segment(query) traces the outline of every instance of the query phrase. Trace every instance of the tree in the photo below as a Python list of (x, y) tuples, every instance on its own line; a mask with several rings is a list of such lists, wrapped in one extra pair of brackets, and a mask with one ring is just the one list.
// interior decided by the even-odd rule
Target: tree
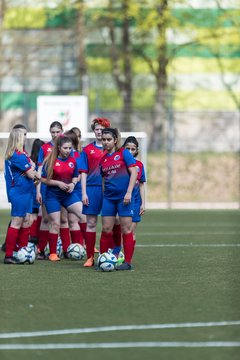
[(78, 41), (79, 53), (78, 57), (79, 61), (79, 66), (80, 86), (80, 92), (84, 95), (88, 95), (88, 72), (86, 59), (85, 52), (85, 26), (84, 17), (85, 7), (84, 0), (77, 0), (76, 2), (76, 6), (78, 10), (78, 18), (77, 25)]
[(127, 0), (109, 0), (106, 7), (96, 10), (92, 17), (92, 24), (100, 30), (106, 46), (109, 52), (109, 57), (111, 64), (111, 73), (119, 93), (122, 100), (122, 110), (121, 129), (125, 131), (131, 131), (132, 103), (132, 67), (133, 55), (130, 34), (130, 29), (132, 14), (132, 7), (131, 9), (132, 2)]
[[(3, 23), (5, 10), (6, 4), (5, 5), (5, 0), (1, 0), (0, 3), (0, 64), (2, 64), (2, 37)], [(0, 72), (0, 93), (1, 95), (2, 76), (2, 69)], [(1, 102), (1, 96), (0, 97), (0, 120), (1, 118), (2, 109)]]

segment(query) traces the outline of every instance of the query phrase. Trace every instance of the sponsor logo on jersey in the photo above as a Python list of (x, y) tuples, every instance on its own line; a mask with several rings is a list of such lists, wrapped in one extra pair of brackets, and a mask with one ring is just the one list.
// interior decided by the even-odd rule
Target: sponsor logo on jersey
[(95, 153), (95, 150), (90, 150), (90, 155)]
[(62, 165), (58, 162), (57, 161), (55, 165), (57, 166), (61, 166)]
[(114, 158), (115, 162), (116, 161), (120, 159), (120, 155), (116, 155)]

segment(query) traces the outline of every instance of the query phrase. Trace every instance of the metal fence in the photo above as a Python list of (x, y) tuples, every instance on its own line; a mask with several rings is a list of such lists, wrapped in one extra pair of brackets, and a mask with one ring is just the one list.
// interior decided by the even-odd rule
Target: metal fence
[[(154, 152), (148, 152), (144, 159), (147, 175), (147, 201), (148, 207), (162, 207), (166, 208), (183, 207), (209, 207), (226, 208), (239, 207), (240, 201), (240, 127), (239, 112), (204, 112), (174, 112), (166, 121), (165, 141), (166, 145), (165, 150)], [(132, 117), (133, 135), (136, 131), (146, 132), (147, 136), (145, 141), (149, 143), (151, 128), (151, 113), (143, 112), (135, 112)], [(102, 112), (98, 114), (93, 113), (89, 114), (89, 123), (92, 118), (97, 115), (107, 116), (115, 126), (121, 128), (121, 116), (118, 112)], [(0, 170), (3, 170), (3, 156), (6, 146), (6, 139), (0, 136)], [(20, 117), (12, 116), (8, 123), (11, 127), (16, 123), (24, 120)], [(32, 116), (32, 122), (27, 124), (30, 129), (34, 129), (35, 123)], [(2, 176), (0, 182), (1, 191), (5, 186)], [(91, 139), (85, 139), (86, 143)]]

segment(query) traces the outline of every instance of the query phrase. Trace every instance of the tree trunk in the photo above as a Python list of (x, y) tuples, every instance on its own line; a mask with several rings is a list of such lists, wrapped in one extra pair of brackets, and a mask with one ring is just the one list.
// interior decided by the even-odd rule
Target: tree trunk
[(80, 88), (80, 92), (84, 95), (88, 95), (88, 76), (87, 65), (85, 55), (85, 49), (84, 40), (85, 36), (84, 15), (84, 0), (78, 0), (77, 4), (79, 9), (78, 14), (78, 19), (77, 28), (79, 43), (78, 42), (79, 48), (79, 57), (78, 55), (79, 62), (78, 66), (79, 70), (79, 74), (80, 82), (79, 86)]

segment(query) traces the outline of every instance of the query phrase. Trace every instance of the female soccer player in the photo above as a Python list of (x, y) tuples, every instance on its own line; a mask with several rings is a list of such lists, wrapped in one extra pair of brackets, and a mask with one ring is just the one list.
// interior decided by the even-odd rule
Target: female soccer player
[(4, 264), (14, 264), (18, 263), (17, 259), (12, 255), (15, 249), (17, 244), (19, 249), (27, 245), (29, 238), (29, 233), (31, 222), (31, 217), (33, 197), (34, 179), (38, 179), (38, 175), (31, 165), (31, 161), (24, 151), (25, 134), (21, 129), (13, 129), (10, 134), (5, 155), (5, 167), (8, 167), (12, 180), (11, 186), (8, 190), (8, 196), (11, 203), (11, 214), (12, 218), (11, 223), (7, 231), (6, 240), (6, 254), (4, 260)]
[[(11, 187), (12, 183), (12, 177), (8, 166), (5, 166), (4, 170), (4, 174), (6, 187), (6, 191), (8, 199), (8, 202), (10, 202), (9, 197), (9, 191)], [(27, 129), (25, 125), (21, 124), (17, 124), (11, 129), (20, 129), (23, 131), (24, 135), (24, 144), (23, 148), (26, 155), (28, 156), (27, 152), (25, 150), (25, 144), (27, 133)], [(4, 243), (1, 248), (1, 250), (5, 252), (5, 240)], [(10, 226), (11, 222), (10, 220), (8, 227)]]
[[(145, 181), (146, 183), (145, 171), (144, 166), (142, 162), (136, 159), (136, 162), (138, 174), (137, 180), (134, 189), (133, 194), (134, 214), (132, 220), (132, 229), (134, 237), (134, 240), (136, 240), (136, 229), (137, 223), (141, 221), (141, 215), (144, 215), (145, 211)], [(124, 148), (128, 149), (133, 156), (135, 158), (136, 158), (138, 154), (139, 144), (137, 140), (134, 136), (129, 136), (125, 141), (123, 145)]]
[[(68, 218), (70, 234), (72, 243), (78, 243), (84, 246), (84, 241), (86, 229), (86, 215), (85, 215), (81, 213), (80, 216), (81, 219), (79, 223), (79, 218), (77, 217), (72, 213), (68, 213)], [(71, 157), (72, 155), (75, 159), (79, 169), (79, 163), (81, 155), (80, 151), (81, 147), (80, 143), (81, 135), (80, 129), (76, 128), (74, 128), (70, 130), (65, 132), (64, 135), (65, 135), (71, 139), (73, 147), (72, 150)], [(78, 181), (76, 184), (75, 189), (75, 193), (76, 191), (82, 206), (82, 197), (81, 184), (80, 179), (81, 175), (79, 173)], [(78, 131), (75, 130), (77, 129)]]
[[(37, 188), (37, 198), (38, 202), (43, 206), (41, 206), (42, 212), (42, 218), (40, 227), (39, 232), (39, 252), (37, 259), (40, 260), (44, 260), (45, 258), (44, 250), (47, 244), (48, 240), (49, 226), (48, 217), (45, 206), (45, 194), (46, 188), (44, 184), (40, 184), (42, 185)], [(63, 133), (63, 128), (61, 122), (55, 121), (51, 123), (49, 131), (51, 135), (51, 141), (44, 144), (41, 148), (39, 152), (38, 161), (38, 170), (40, 175), (41, 175), (43, 163), (44, 159), (50, 154), (54, 145), (55, 141), (59, 135)], [(63, 249), (65, 252), (70, 243), (70, 236), (67, 215), (66, 211), (62, 208), (61, 217), (61, 221), (60, 236), (62, 241)]]
[(50, 253), (49, 260), (54, 261), (59, 261), (60, 259), (56, 253), (57, 241), (60, 227), (61, 207), (62, 206), (69, 212), (75, 214), (80, 221), (81, 209), (81, 203), (74, 189), (77, 183), (79, 174), (75, 158), (70, 155), (72, 150), (72, 144), (71, 139), (64, 135), (61, 135), (56, 138), (55, 144), (49, 156), (44, 161), (42, 177), (42, 181), (47, 185), (45, 199), (45, 204), (49, 219), (49, 243)]
[(114, 247), (112, 232), (116, 216), (118, 213), (121, 226), (123, 241), (123, 245), (125, 257), (125, 262), (116, 267), (117, 270), (131, 270), (132, 266), (131, 263), (134, 251), (135, 241), (133, 237), (132, 228), (133, 205), (132, 194), (137, 178), (137, 174), (136, 161), (129, 151), (123, 148), (120, 148), (120, 134), (118, 129), (111, 128), (107, 128), (102, 130), (102, 141), (104, 149), (106, 153), (101, 159), (99, 164), (102, 177), (103, 177), (103, 201), (101, 215), (102, 213), (102, 230), (100, 242), (100, 253), (106, 252), (110, 248)]
[(92, 120), (91, 128), (95, 134), (96, 140), (84, 147), (80, 160), (81, 183), (82, 189), (83, 215), (84, 213), (87, 218), (87, 226), (85, 235), (87, 256), (87, 260), (84, 265), (86, 267), (94, 266), (94, 255), (96, 240), (96, 234), (97, 218), (100, 213), (102, 205), (102, 179), (99, 168), (99, 162), (103, 155), (102, 136), (102, 130), (110, 126), (110, 121), (105, 118), (96, 118)]
[[(33, 198), (32, 219), (32, 224), (30, 228), (30, 242), (37, 244), (38, 242), (38, 231), (39, 229), (41, 216), (38, 216), (39, 212), (40, 205), (36, 198), (36, 187), (34, 187)], [(30, 158), (34, 164), (36, 171), (37, 169), (37, 162), (39, 151), (41, 147), (44, 143), (45, 142), (37, 138), (33, 142), (31, 151)]]

